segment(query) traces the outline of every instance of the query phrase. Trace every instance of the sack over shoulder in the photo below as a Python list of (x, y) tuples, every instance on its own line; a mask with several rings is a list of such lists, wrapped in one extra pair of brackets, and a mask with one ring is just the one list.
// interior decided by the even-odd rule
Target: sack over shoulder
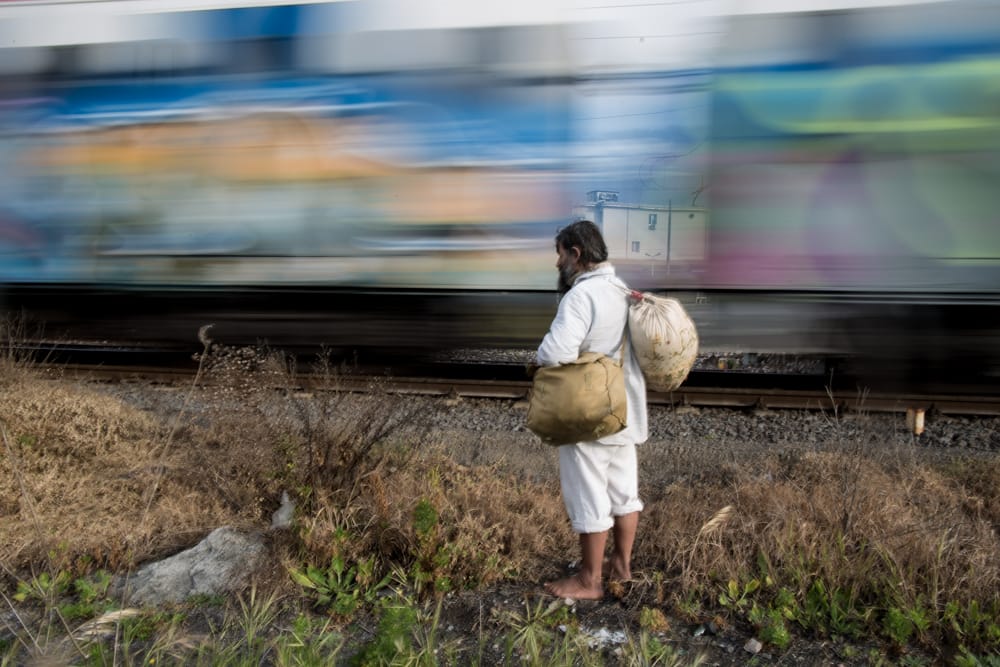
[(542, 367), (535, 371), (527, 418), (527, 427), (547, 444), (555, 446), (585, 441), (593, 441), (624, 429), (626, 425), (627, 408), (623, 368), (615, 360), (596, 352), (585, 352), (574, 362), (554, 366)]
[(687, 377), (696, 360), (699, 343), (697, 330), (693, 321), (677, 299), (635, 291), (630, 291), (629, 330), (632, 341), (633, 349), (650, 390), (668, 392), (677, 389)]

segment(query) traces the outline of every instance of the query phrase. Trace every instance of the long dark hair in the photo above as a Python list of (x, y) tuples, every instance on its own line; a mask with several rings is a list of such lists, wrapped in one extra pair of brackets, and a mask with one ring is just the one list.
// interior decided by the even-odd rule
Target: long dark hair
[(588, 267), (608, 260), (607, 247), (600, 230), (594, 222), (587, 220), (582, 220), (573, 223), (559, 230), (555, 239), (557, 245), (565, 249), (576, 247), (580, 249), (580, 262)]

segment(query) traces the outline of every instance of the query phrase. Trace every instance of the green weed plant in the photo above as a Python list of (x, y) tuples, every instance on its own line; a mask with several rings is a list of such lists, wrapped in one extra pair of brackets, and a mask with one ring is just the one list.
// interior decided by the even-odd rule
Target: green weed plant
[(292, 568), (290, 572), (293, 581), (308, 591), (317, 607), (343, 619), (348, 619), (364, 605), (374, 603), (379, 592), (389, 584), (392, 578), (391, 572), (378, 579), (376, 572), (376, 562), (374, 557), (363, 558), (354, 563), (348, 564), (343, 557), (338, 555), (333, 557), (328, 565), (322, 568), (307, 564), (304, 569)]

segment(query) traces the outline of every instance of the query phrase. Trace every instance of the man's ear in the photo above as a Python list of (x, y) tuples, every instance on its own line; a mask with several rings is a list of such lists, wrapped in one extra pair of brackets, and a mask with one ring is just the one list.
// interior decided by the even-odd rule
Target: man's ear
[(579, 263), (582, 255), (581, 247), (577, 246), (572, 246), (570, 250), (574, 258), (575, 263)]

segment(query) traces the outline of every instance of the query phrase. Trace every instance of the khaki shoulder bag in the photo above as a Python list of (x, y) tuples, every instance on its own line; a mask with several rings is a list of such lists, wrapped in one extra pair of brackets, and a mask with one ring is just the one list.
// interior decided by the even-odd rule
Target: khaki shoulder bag
[[(595, 440), (621, 431), (626, 425), (627, 406), (622, 363), (597, 352), (585, 352), (575, 361), (555, 366), (541, 367), (535, 371), (527, 418), (527, 427), (547, 444), (555, 446)], [(623, 356), (626, 337), (621, 347)]]

